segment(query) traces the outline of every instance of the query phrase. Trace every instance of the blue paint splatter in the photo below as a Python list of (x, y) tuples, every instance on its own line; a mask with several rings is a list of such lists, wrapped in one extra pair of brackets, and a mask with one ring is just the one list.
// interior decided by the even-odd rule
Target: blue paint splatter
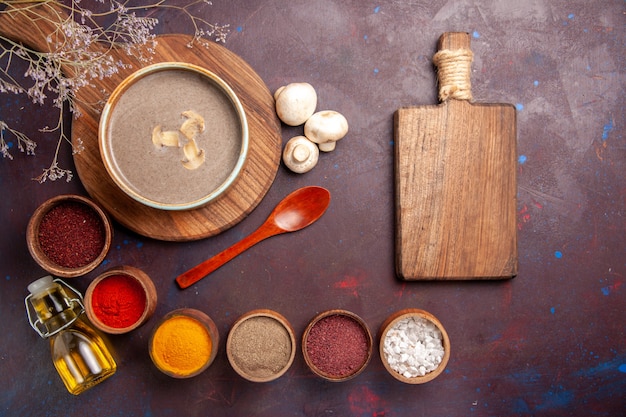
[(606, 296), (610, 295), (611, 291), (611, 287), (607, 287), (609, 286), (601, 288), (601, 291), (604, 296)]
[(363, 38), (364, 40), (368, 40), (368, 35), (364, 35)]
[(524, 105), (520, 103), (517, 103), (515, 106), (518, 111), (522, 111), (524, 109)]
[(614, 124), (613, 120), (610, 120), (609, 123), (608, 123), (603, 126), (602, 139), (604, 141), (606, 141), (608, 138), (610, 132), (614, 130)]
[(551, 307), (550, 309), (550, 313), (554, 315), (555, 313), (555, 307)]
[(8, 282), (10, 280), (10, 276), (8, 275), (6, 275), (5, 278)]
[(575, 15), (572, 13), (571, 12), (568, 16), (568, 19), (574, 19)]
[(566, 408), (571, 402), (575, 398), (574, 394), (570, 391), (564, 390), (562, 386), (558, 386), (558, 390), (551, 390), (543, 395), (544, 403), (537, 405), (537, 410), (543, 410), (555, 408)]
[(477, 39), (480, 38), (480, 35), (478, 31), (474, 31), (472, 34), (473, 38)]
[(535, 87), (539, 85), (539, 81), (537, 80), (536, 79), (533, 83), (533, 84)]
[(602, 362), (593, 367), (579, 370), (573, 375), (580, 377), (595, 377), (601, 374), (614, 371), (616, 369), (620, 372), (626, 373), (626, 364), (621, 363), (625, 358), (621, 356), (605, 362)]
[(378, 13), (380, 10), (380, 6), (376, 6), (374, 9), (374, 13)]
[(520, 155), (518, 158), (518, 163), (521, 164), (525, 164), (527, 161), (527, 156), (525, 155)]
[(531, 410), (525, 400), (521, 398), (517, 398), (519, 399), (514, 400), (513, 406), (513, 410), (514, 414), (525, 414), (530, 413)]
[(143, 246), (143, 242), (138, 242), (136, 245), (137, 248), (141, 249)]
[(555, 251), (554, 254), (555, 258), (560, 259), (564, 256), (563, 255), (561, 251)]
[(236, 30), (238, 31), (236, 32), (241, 32), (243, 31), (243, 27), (241, 26), (237, 26)]
[(379, 69), (377, 68), (376, 68), (373, 70), (374, 74), (378, 74), (379, 73)]

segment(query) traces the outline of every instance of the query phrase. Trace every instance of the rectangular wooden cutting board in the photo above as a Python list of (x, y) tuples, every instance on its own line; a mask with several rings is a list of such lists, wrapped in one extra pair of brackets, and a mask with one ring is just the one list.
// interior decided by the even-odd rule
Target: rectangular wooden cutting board
[(400, 108), (395, 115), (395, 157), (396, 273), (402, 280), (456, 280), (513, 278), (517, 273), (516, 201), (516, 108), (509, 104), (472, 104), (469, 78), (472, 54), (469, 48), (469, 35), (465, 33), (444, 33), (439, 41), (438, 74), (441, 105)]

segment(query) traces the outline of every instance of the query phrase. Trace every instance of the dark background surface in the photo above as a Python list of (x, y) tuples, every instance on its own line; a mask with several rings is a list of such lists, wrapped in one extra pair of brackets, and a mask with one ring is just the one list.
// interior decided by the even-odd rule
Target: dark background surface
[[(307, 81), (318, 90), (318, 109), (334, 109), (346, 115), (351, 130), (332, 153), (322, 155), (315, 170), (299, 177), (281, 166), (266, 197), (244, 221), (216, 237), (189, 243), (160, 242), (134, 234), (116, 224), (113, 246), (103, 266), (69, 282), (83, 292), (93, 278), (111, 266), (126, 264), (141, 268), (154, 279), (160, 297), (155, 315), (146, 325), (131, 334), (110, 337), (120, 365), (115, 377), (75, 398), (66, 392), (50, 360), (48, 345), (29, 327), (23, 305), (27, 284), (45, 274), (30, 257), (24, 240), (28, 218), (39, 204), (56, 194), (85, 193), (78, 177), (41, 184), (30, 180), (51, 162), (56, 142), (54, 134), (40, 134), (37, 128), (57, 123), (53, 107), (34, 105), (21, 96), (0, 95), (0, 118), (38, 140), (37, 156), (27, 156), (13, 149), (14, 160), (0, 160), (0, 304), (3, 336), (0, 345), (0, 416), (207, 416), (211, 415), (300, 416), (617, 416), (626, 408), (625, 261), (626, 144), (624, 140), (625, 7), (623, 1), (305, 1), (213, 1), (213, 5), (193, 10), (210, 21), (231, 25), (225, 47), (240, 55), (257, 71), (272, 92), (288, 82)], [(518, 110), (518, 152), (519, 274), (514, 280), (494, 282), (401, 282), (394, 273), (393, 114), (401, 106), (436, 104), (435, 74), (430, 61), (440, 34), (449, 30), (472, 33), (474, 100), (515, 104)], [(426, 385), (402, 385), (385, 372), (377, 352), (365, 372), (347, 383), (328, 383), (312, 376), (299, 351), (291, 369), (277, 381), (261, 384), (243, 381), (229, 366), (224, 349), (228, 329), (239, 315), (256, 308), (274, 309), (289, 319), (299, 337), (310, 319), (320, 311), (342, 307), (361, 315), (375, 334), (387, 315), (406, 307), (424, 308), (440, 319), (450, 335), (452, 356), (444, 374)], [(150, 362), (146, 342), (157, 319), (180, 306), (198, 308), (213, 317), (222, 337), (216, 361), (204, 374), (188, 380), (174, 380), (158, 372)], [(191, 288), (181, 292), (173, 282), (178, 274), (235, 242), (258, 227), (281, 197), (304, 185), (321, 185), (332, 192), (332, 205), (319, 222), (302, 231), (262, 242)], [(193, 33), (188, 21), (171, 9), (151, 13), (160, 20), (157, 33)], [(61, 146), (59, 166), (74, 169), (68, 145)], [(283, 128), (283, 140), (301, 132), (301, 128)]]

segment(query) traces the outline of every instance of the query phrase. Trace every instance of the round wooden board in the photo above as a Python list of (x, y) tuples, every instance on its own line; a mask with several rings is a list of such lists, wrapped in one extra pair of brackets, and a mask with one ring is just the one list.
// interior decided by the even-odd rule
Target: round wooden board
[[(262, 80), (248, 64), (235, 54), (220, 45), (213, 43), (188, 47), (190, 37), (183, 35), (164, 35), (157, 38), (156, 50), (148, 62), (132, 59), (120, 51), (113, 51), (118, 57), (133, 66), (111, 77), (95, 81), (95, 85), (79, 89), (77, 100), (82, 115), (72, 122), (72, 144), (84, 147), (74, 158), (78, 175), (89, 195), (108, 211), (117, 222), (141, 235), (159, 240), (176, 241), (197, 240), (215, 235), (235, 225), (248, 215), (259, 203), (269, 189), (274, 179), (280, 163), (282, 137), (280, 122), (275, 114), (273, 97)], [(188, 211), (163, 211), (146, 206), (129, 197), (117, 187), (109, 176), (101, 160), (98, 143), (98, 127), (101, 104), (121, 81), (136, 70), (149, 64), (168, 61), (186, 62), (202, 66), (222, 78), (235, 91), (245, 110), (249, 129), (249, 148), (248, 157), (240, 176), (221, 198), (201, 208)], [(96, 106), (88, 106), (83, 103), (101, 103)]]

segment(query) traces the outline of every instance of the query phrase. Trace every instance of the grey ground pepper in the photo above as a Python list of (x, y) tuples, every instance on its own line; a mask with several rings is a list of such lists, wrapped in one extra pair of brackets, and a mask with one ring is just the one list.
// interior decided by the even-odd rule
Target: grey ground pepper
[(236, 366), (249, 375), (256, 378), (267, 378), (280, 372), (287, 364), (290, 358), (292, 349), (290, 336), (284, 326), (278, 321), (270, 317), (254, 316), (246, 320), (233, 330), (230, 347), (231, 356)]

